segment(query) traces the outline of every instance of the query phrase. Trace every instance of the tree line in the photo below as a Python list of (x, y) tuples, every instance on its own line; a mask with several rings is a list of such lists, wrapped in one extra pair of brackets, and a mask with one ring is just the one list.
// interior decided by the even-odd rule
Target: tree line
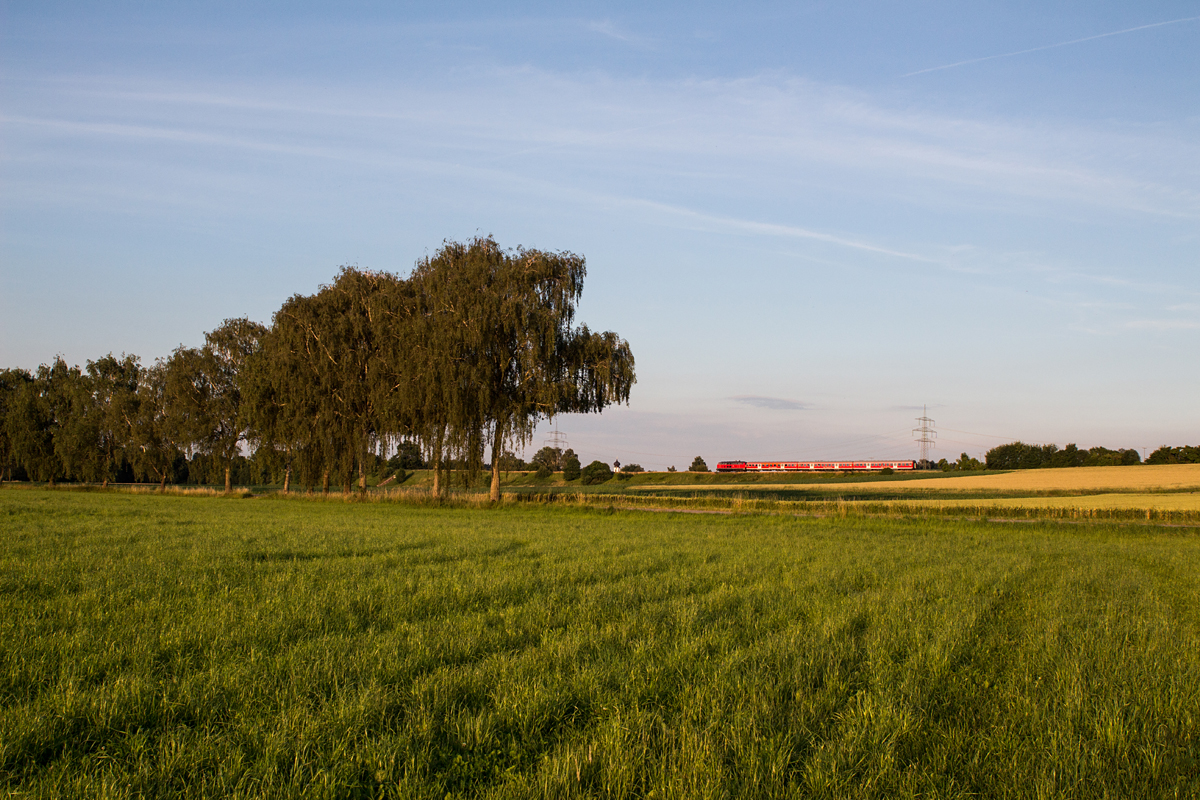
[[(1034, 445), (1018, 441), (995, 447), (988, 451), (982, 461), (962, 453), (956, 461), (940, 460), (935, 466), (945, 471), (1006, 470), (1095, 466), (1117, 466), (1144, 463), (1136, 448), (1114, 449), (1097, 446), (1083, 450), (1072, 443), (1061, 449), (1056, 444)], [(1163, 445), (1144, 459), (1146, 464), (1200, 463), (1200, 447), (1172, 447)]]
[(1163, 464), (1200, 463), (1200, 446), (1187, 446), (1173, 447), (1164, 445), (1152, 452), (1146, 460), (1146, 464)]
[(176, 478), (181, 458), (193, 463), (200, 457), (224, 473), (225, 489), (230, 491), (233, 469), (244, 452), (281, 473), (285, 492), (294, 481), (327, 491), (332, 483), (365, 490), (367, 474), (385, 451), (415, 449), (434, 472), (434, 494), (445, 494), (451, 464), (480, 478), (490, 448), (491, 498), (499, 500), (500, 456), (509, 447), (526, 445), (538, 421), (562, 413), (598, 412), (612, 403), (626, 402), (636, 378), (632, 350), (621, 337), (573, 323), (586, 272), (584, 257), (572, 253), (502, 248), (489, 236), (462, 243), (448, 242), (434, 255), (420, 260), (409, 277), (345, 267), (315, 294), (289, 297), (267, 326), (243, 318), (226, 320), (196, 348), (183, 347), (145, 367), (135, 355), (108, 355), (81, 368), (58, 359), (31, 372), (19, 369), (0, 370), (0, 477), (11, 479), (19, 469), (34, 481), (80, 480), (105, 484), (123, 470), (164, 485)]
[(988, 470), (1006, 470), (1095, 466), (1111, 466), (1141, 464), (1141, 456), (1135, 448), (1113, 450), (1098, 446), (1083, 450), (1072, 443), (1061, 449), (1056, 444), (1034, 445), (1018, 441), (993, 448), (986, 453), (985, 464)]

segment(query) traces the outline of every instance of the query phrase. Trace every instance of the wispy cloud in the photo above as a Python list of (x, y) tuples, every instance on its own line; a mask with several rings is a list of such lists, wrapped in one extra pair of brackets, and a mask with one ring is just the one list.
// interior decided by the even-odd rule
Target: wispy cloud
[[(1098, 291), (1178, 292), (1177, 297), (1194, 297), (1196, 291), (1160, 274), (1089, 262), (1036, 249), (1010, 251), (972, 240), (972, 231), (923, 221), (982, 212), (1076, 221), (1103, 209), (1128, 221), (1146, 212), (1168, 221), (1200, 219), (1200, 176), (1190, 164), (1200, 163), (1200, 147), (1183, 132), (1164, 126), (1140, 129), (961, 118), (892, 107), (862, 92), (779, 76), (700, 81), (651, 81), (554, 74), (527, 68), (488, 69), (451, 83), (334, 92), (287, 84), (247, 91), (217, 84), (170, 84), (85, 78), (12, 88), (5, 122), (11, 153), (20, 149), (15, 132), (37, 150), (40, 130), (66, 137), (155, 142), (138, 160), (196, 166), (197, 182), (215, 180), (198, 149), (242, 150), (282, 162), (319, 160), (371, 167), (399, 182), (447, 177), (589, 208), (620, 209), (623, 216), (677, 229), (793, 242), (804, 258), (830, 255), (815, 244), (855, 253), (981, 276), (1024, 274), (1064, 290), (1092, 283)], [(812, 198), (826, 195), (855, 211), (831, 215)], [(909, 214), (913, 227), (876, 223), (899, 213)], [(101, 145), (75, 151), (104, 159)], [(186, 160), (170, 148), (189, 148)]]
[(1200, 330), (1200, 320), (1172, 319), (1144, 319), (1125, 322), (1123, 327), (1133, 329), (1168, 331), (1173, 330)]
[[(957, 211), (966, 208), (1028, 210), (1028, 199), (1066, 207), (1102, 207), (1183, 219), (1200, 219), (1200, 175), (1183, 165), (1200, 163), (1200, 148), (1185, 130), (1151, 129), (1026, 125), (1004, 120), (968, 119), (889, 108), (866, 94), (800, 80), (765, 76), (750, 79), (662, 82), (556, 75), (529, 69), (503, 69), (446, 85), (329, 93), (302, 86), (280, 86), (266, 94), (222, 91), (216, 86), (132, 86), (81, 78), (75, 86), (48, 86), (10, 93), (9, 114), (83, 124), (118, 124), (149, 129), (175, 128), (179, 136), (236, 135), (249, 148), (256, 137), (352, 150), (356, 158), (421, 155), (476, 169), (500, 165), (527, 175), (561, 166), (606, 178), (641, 175), (645, 181), (720, 180), (729, 186), (784, 182), (843, 193), (866, 187), (878, 200), (892, 194), (897, 202), (935, 204)], [(353, 128), (336, 124), (339, 118), (356, 120)]]
[(590, 21), (587, 26), (589, 30), (624, 43), (644, 47), (649, 44), (649, 40), (644, 37), (633, 34), (621, 28), (610, 20)]
[(684, 207), (641, 199), (628, 198), (621, 202), (689, 220), (709, 230), (720, 230), (745, 234), (813, 240), (838, 246), (891, 257), (934, 264), (945, 264), (944, 261), (918, 254), (890, 248), (873, 243), (791, 225), (743, 219), (706, 213)]
[(326, 148), (282, 144), (261, 138), (224, 135), (187, 129), (116, 123), (84, 122), (68, 120), (4, 115), (0, 114), (0, 122), (11, 125), (22, 125), (75, 134), (145, 140), (156, 140), (178, 144), (211, 146), (278, 153), (296, 156), (331, 158), (339, 157), (337, 151)]
[(754, 407), (772, 410), (804, 410), (810, 407), (806, 404), (789, 399), (764, 396), (746, 395), (740, 395), (729, 398), (736, 402)]
[(914, 71), (900, 76), (905, 78), (914, 76), (992, 60), (1005, 58), (1067, 46), (1159, 27), (1200, 20), (1200, 16), (1189, 17), (1149, 24), (1070, 40), (1006, 53), (970, 59)]

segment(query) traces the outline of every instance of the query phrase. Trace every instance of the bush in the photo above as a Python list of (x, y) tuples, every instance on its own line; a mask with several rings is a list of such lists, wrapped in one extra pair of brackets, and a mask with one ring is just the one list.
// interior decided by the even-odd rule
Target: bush
[(986, 465), (982, 462), (970, 456), (964, 452), (960, 456), (958, 460), (950, 465), (952, 470), (965, 471), (980, 471), (986, 469)]
[(611, 468), (605, 463), (597, 460), (592, 462), (581, 471), (581, 481), (582, 485), (592, 485), (602, 483), (611, 479), (613, 475)]
[(886, 467), (880, 470), (879, 474), (884, 475), (894, 475), (894, 471), (891, 467)]
[(563, 458), (562, 471), (564, 479), (568, 481), (573, 481), (578, 479), (581, 474), (581, 467), (579, 459), (572, 450), (568, 449), (565, 453)]
[(539, 467), (543, 465), (552, 472), (559, 469), (561, 465), (562, 453), (557, 449), (547, 446), (542, 448), (535, 454), (530, 463)]
[(535, 473), (535, 477), (540, 480), (545, 480), (550, 478), (553, 474), (551, 468), (544, 463), (539, 462)]
[(505, 472), (516, 471), (525, 471), (536, 467), (536, 465), (528, 464), (514, 453), (510, 451), (503, 451), (500, 460), (500, 469)]
[(646, 472), (640, 464), (626, 464), (619, 469), (623, 473), (629, 473), (629, 474)]
[(388, 468), (394, 471), (401, 469), (408, 470), (419, 470), (428, 468), (422, 457), (419, 444), (409, 439), (405, 439), (399, 443), (397, 453), (390, 458), (387, 463)]
[(688, 470), (691, 472), (709, 472), (708, 468), (705, 462), (701, 456), (696, 456)]

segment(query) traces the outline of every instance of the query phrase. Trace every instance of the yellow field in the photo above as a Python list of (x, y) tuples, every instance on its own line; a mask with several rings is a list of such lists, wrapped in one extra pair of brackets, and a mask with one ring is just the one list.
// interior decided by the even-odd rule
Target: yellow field
[[(860, 483), (800, 484), (793, 483), (753, 484), (754, 490), (795, 489), (811, 485), (824, 491), (840, 489), (857, 493), (942, 490), (947, 492), (990, 490), (998, 492), (1030, 492), (1107, 490), (1117, 492), (1149, 492), (1165, 490), (1200, 489), (1200, 464), (1180, 464), (1176, 465), (1148, 465), (1021, 470), (997, 474), (968, 475), (922, 479)], [(713, 485), (697, 485), (694, 489), (738, 491), (750, 488), (743, 484), (732, 483)], [(650, 490), (659, 487), (647, 486), (642, 488)]]
[[(1018, 491), (1088, 490), (1143, 491), (1200, 488), (1200, 464), (1181, 464), (1177, 465), (1149, 465), (1022, 470), (1002, 474), (967, 476), (951, 480), (941, 479), (914, 480), (901, 483), (873, 484), (880, 487), (888, 486), (891, 491), (901, 488), (922, 489)], [(848, 484), (860, 490), (864, 484)]]

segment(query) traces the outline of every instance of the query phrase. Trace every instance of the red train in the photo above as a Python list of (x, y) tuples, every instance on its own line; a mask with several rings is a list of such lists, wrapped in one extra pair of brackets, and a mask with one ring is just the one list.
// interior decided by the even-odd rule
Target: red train
[(896, 471), (905, 470), (910, 471), (916, 469), (916, 462), (911, 460), (903, 461), (855, 460), (851, 461), (833, 460), (835, 461), (777, 461), (767, 462), (723, 461), (718, 463), (716, 472), (826, 472), (849, 471), (878, 471), (889, 468)]

